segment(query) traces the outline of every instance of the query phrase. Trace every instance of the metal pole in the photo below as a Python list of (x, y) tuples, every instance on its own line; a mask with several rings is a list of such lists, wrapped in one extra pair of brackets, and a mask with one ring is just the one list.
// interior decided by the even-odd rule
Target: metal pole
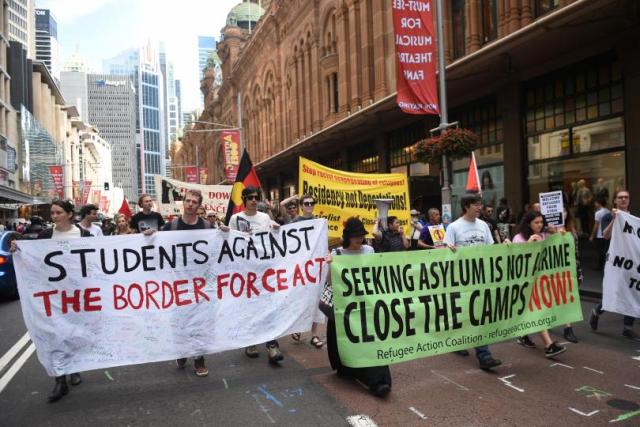
[(241, 92), (239, 91), (237, 95), (238, 120), (238, 124), (237, 126), (239, 130), (239, 136), (240, 150), (241, 156), (244, 151), (243, 133), (242, 124), (242, 109)]
[[(441, 132), (451, 125), (448, 122), (448, 117), (446, 91), (446, 67), (444, 53), (444, 40), (443, 7), (442, 0), (436, 0), (437, 33), (438, 49), (439, 98), (440, 110), (440, 123), (438, 129)], [(443, 154), (442, 158), (443, 174), (443, 185), (441, 191), (442, 205), (451, 205), (451, 191), (449, 179), (449, 166), (447, 156)]]

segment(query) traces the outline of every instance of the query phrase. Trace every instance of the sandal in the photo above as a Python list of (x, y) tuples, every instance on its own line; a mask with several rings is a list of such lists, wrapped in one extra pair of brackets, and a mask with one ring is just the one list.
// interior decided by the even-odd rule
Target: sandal
[(313, 336), (310, 341), (310, 344), (317, 348), (317, 349), (321, 349), (324, 345), (324, 342), (317, 336)]
[(301, 338), (301, 333), (293, 333), (291, 336), (293, 340), (294, 340), (299, 342)]

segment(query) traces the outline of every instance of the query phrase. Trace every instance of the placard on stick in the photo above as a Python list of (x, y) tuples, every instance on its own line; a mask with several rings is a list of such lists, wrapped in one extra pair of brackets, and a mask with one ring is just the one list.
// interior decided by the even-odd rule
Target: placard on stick
[(542, 214), (545, 218), (548, 225), (559, 226), (564, 225), (563, 200), (563, 195), (562, 191), (552, 191), (554, 192), (539, 193), (539, 200)]

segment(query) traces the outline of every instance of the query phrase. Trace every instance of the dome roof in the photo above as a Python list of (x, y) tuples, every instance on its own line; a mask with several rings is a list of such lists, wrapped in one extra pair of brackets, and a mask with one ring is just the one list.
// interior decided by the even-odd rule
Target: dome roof
[(227, 16), (226, 24), (230, 26), (237, 26), (246, 29), (254, 28), (256, 24), (265, 11), (261, 6), (256, 3), (248, 2), (244, 2), (240, 3), (233, 7)]

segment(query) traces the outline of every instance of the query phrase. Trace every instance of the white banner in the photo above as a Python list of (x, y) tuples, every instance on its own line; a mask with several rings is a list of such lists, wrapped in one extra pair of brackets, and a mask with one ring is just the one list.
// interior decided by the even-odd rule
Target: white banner
[(41, 363), (51, 376), (109, 367), (166, 360), (215, 353), (262, 343), (291, 333), (308, 331), (311, 327), (328, 269), (324, 262), (327, 251), (327, 221), (319, 219), (290, 224), (269, 232), (248, 234), (235, 231), (203, 230), (159, 232), (147, 237), (141, 234), (66, 240), (19, 241), (14, 258), (24, 318)]
[(195, 183), (189, 183), (167, 178), (156, 174), (154, 177), (157, 200), (157, 209), (160, 214), (165, 215), (182, 215), (182, 202), (186, 191), (191, 189), (200, 191), (203, 196), (203, 201), (202, 205), (207, 212), (214, 212), (220, 219), (224, 220), (228, 206), (232, 185), (203, 185)]
[(605, 272), (603, 284), (603, 308), (607, 311), (615, 312), (635, 317), (640, 317), (640, 218), (618, 210), (613, 224), (612, 237), (605, 267)]

